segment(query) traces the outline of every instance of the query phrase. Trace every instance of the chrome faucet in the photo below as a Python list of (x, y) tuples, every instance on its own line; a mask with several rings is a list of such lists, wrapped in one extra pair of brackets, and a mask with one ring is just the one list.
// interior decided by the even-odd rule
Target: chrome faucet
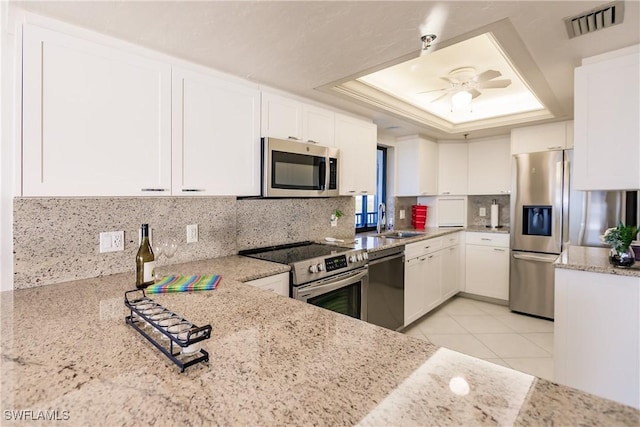
[(385, 204), (381, 202), (378, 206), (377, 219), (377, 233), (381, 233), (381, 231), (385, 229), (385, 222), (387, 222), (382, 220), (385, 218), (386, 207)]

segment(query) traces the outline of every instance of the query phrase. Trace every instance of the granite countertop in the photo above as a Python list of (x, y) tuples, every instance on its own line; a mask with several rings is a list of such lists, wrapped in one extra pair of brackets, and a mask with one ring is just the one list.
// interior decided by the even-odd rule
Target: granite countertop
[(560, 268), (600, 273), (609, 274), (640, 277), (640, 262), (636, 262), (631, 268), (615, 268), (610, 264), (608, 259), (609, 253), (609, 248), (578, 246), (568, 246), (558, 258), (554, 264), (556, 268)]
[(510, 232), (510, 227), (508, 226), (500, 226), (499, 228), (495, 228), (487, 227), (483, 225), (473, 225), (465, 227), (464, 231), (475, 232), (497, 233), (502, 234), (509, 234)]
[(422, 233), (418, 236), (400, 239), (389, 239), (382, 236), (391, 232), (383, 232), (381, 237), (376, 231), (357, 234), (354, 240), (347, 240), (343, 243), (336, 243), (339, 245), (352, 247), (356, 249), (365, 249), (370, 252), (373, 252), (392, 247), (429, 239), (463, 231), (509, 234), (509, 228), (505, 227), (496, 229), (486, 228), (483, 226), (471, 226), (466, 228), (458, 227), (428, 227), (423, 230), (397, 230), (394, 232), (403, 231)]
[(7, 419), (7, 411), (31, 411), (32, 418), (45, 411), (55, 411), (74, 425), (356, 425), (610, 425), (637, 425), (640, 421), (640, 411), (507, 368), (429, 344), (420, 340), (238, 282), (282, 271), (271, 263), (240, 257), (225, 258), (166, 267), (177, 273), (215, 273), (223, 275), (217, 290), (204, 292), (152, 295), (155, 300), (199, 325), (212, 324), (212, 337), (203, 344), (210, 354), (210, 361), (189, 367), (183, 373), (123, 320), (127, 312), (123, 304), (123, 293), (133, 287), (134, 275), (129, 273), (0, 293), (0, 366), (3, 425), (50, 424), (42, 420), (19, 424)]

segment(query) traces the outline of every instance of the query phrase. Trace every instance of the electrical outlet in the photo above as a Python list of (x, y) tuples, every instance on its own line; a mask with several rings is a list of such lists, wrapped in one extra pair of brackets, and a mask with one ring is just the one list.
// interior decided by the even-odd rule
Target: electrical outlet
[(400, 209), (399, 212), (399, 218), (401, 219), (405, 219), (405, 211), (404, 209)]
[(120, 251), (124, 251), (124, 231), (114, 231), (112, 232), (104, 232), (100, 233), (100, 253)]
[(486, 217), (486, 208), (484, 207), (480, 207), (479, 210), (479, 216), (482, 217)]
[(191, 243), (198, 242), (199, 235), (198, 230), (198, 226), (197, 224), (193, 224), (191, 225), (187, 225), (186, 229), (187, 231), (187, 243)]

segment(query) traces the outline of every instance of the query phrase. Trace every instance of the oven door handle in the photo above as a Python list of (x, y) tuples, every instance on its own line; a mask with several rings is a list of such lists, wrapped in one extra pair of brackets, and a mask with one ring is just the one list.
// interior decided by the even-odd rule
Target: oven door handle
[(310, 286), (306, 289), (298, 290), (298, 296), (302, 298), (306, 298), (311, 296), (320, 295), (334, 290), (339, 289), (349, 284), (356, 283), (368, 275), (368, 268), (358, 273), (337, 281), (328, 283), (322, 285), (314, 286)]

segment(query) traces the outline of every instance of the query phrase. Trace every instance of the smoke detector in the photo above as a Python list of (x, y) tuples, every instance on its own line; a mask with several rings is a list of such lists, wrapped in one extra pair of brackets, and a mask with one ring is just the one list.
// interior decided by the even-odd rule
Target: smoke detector
[(622, 23), (624, 15), (624, 1), (618, 0), (587, 11), (575, 16), (564, 19), (568, 35), (570, 39), (579, 36), (590, 33)]

